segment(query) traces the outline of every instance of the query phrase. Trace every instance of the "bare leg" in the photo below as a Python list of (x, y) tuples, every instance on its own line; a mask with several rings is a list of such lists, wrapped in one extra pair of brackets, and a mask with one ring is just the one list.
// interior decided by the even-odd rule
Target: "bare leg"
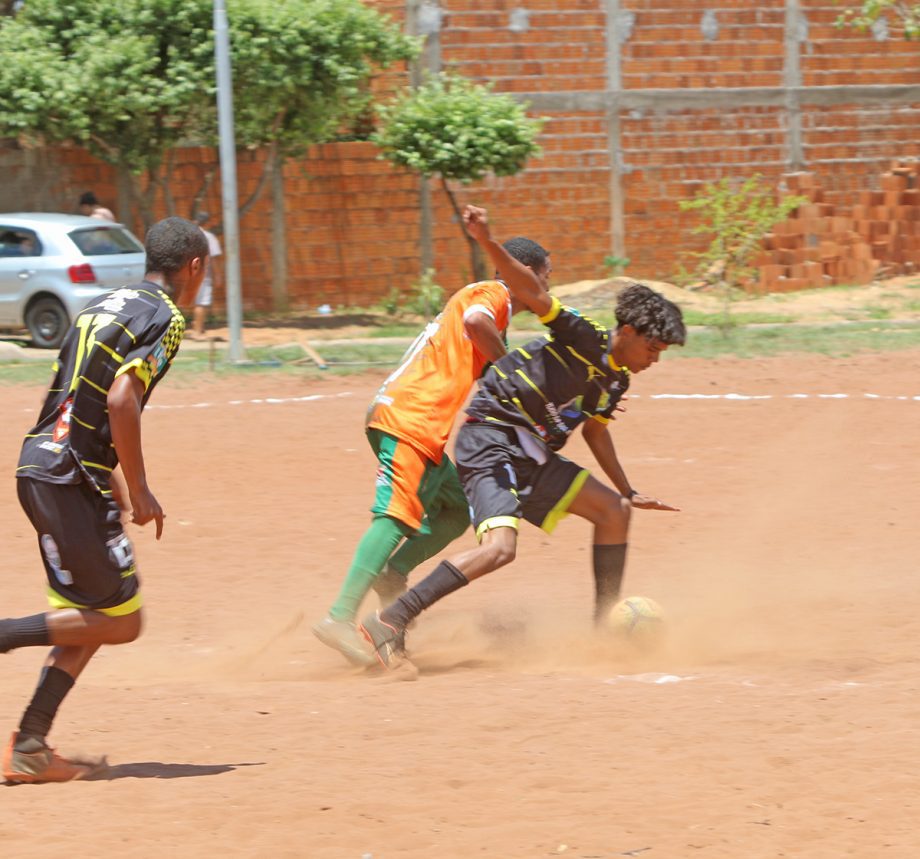
[(142, 614), (140, 610), (124, 616), (111, 617), (95, 611), (72, 609), (62, 609), (49, 612), (46, 616), (53, 649), (46, 664), (60, 669), (76, 679), (100, 646), (104, 644), (114, 645), (131, 642), (139, 636), (142, 626)]
[(204, 337), (206, 317), (208, 308), (206, 306), (196, 305), (193, 311), (193, 317), (192, 334), (197, 339)]
[(132, 641), (139, 635), (142, 625), (141, 610), (119, 617), (111, 617), (95, 611), (71, 609), (49, 611), (45, 616), (49, 641), (54, 645), (43, 668), (33, 697), (24, 713), (19, 727), (4, 754), (3, 768), (5, 778), (15, 782), (46, 781), (63, 781), (90, 776), (104, 760), (88, 761), (68, 760), (57, 755), (48, 747), (46, 739), (61, 704), (88, 663), (102, 644), (118, 644)]
[(590, 475), (569, 508), (569, 512), (594, 523), (594, 545), (608, 545), (623, 544), (628, 541), (628, 532), (631, 514), (631, 502)]

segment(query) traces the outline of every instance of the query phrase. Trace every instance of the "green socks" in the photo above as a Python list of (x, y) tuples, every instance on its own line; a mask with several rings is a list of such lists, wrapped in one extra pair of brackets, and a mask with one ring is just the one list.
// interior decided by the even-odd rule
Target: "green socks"
[(427, 518), (430, 533), (413, 535), (400, 547), (389, 561), (390, 568), (407, 577), (415, 568), (435, 555), (464, 533), (470, 523), (468, 507), (447, 507), (439, 510)]
[(384, 568), (388, 560), (410, 529), (398, 521), (388, 516), (376, 516), (359, 543), (339, 594), (329, 613), (332, 619), (349, 622), (354, 620), (361, 602), (368, 592), (373, 581)]

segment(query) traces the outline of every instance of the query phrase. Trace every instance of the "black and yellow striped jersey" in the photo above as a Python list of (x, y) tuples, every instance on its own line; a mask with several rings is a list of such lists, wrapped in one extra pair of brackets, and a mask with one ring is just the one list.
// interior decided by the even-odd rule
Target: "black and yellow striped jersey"
[(553, 298), (552, 310), (540, 320), (550, 329), (548, 334), (508, 353), (492, 365), (480, 381), (480, 388), (466, 411), (472, 419), (525, 428), (554, 450), (559, 450), (577, 426), (590, 418), (606, 423), (629, 386), (629, 371), (615, 364), (609, 353), (610, 331)]
[(54, 366), (54, 377), (36, 424), (24, 439), (16, 475), (54, 483), (73, 484), (86, 479), (103, 494), (110, 492), (109, 477), (119, 462), (112, 441), (107, 404), (107, 392), (117, 377), (130, 370), (144, 383), (144, 406), (155, 385), (166, 372), (180, 345), (185, 329), (184, 317), (162, 288), (151, 282), (145, 281), (136, 286), (116, 289), (95, 300), (78, 315), (63, 344)]

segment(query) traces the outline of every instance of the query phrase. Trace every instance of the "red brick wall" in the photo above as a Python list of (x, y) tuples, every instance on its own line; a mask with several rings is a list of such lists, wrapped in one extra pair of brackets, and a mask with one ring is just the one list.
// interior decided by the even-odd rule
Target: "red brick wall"
[[(622, 0), (623, 39), (618, 64), (624, 101), (619, 112), (623, 222), (629, 275), (663, 279), (675, 275), (681, 251), (700, 246), (687, 232), (694, 222), (677, 207), (705, 181), (762, 173), (778, 182), (790, 166), (790, 119), (783, 102), (786, 12), (783, 0), (753, 4), (739, 0)], [(556, 282), (603, 276), (603, 258), (613, 251), (610, 153), (603, 97), (607, 79), (605, 2), (596, 0), (441, 0), (440, 58), (444, 67), (475, 79), (493, 81), (497, 90), (532, 95), (531, 113), (547, 118), (540, 141), (544, 154), (517, 177), (490, 180), (457, 189), (461, 201), (489, 205), (498, 236), (529, 235), (553, 250)], [(418, 180), (378, 160), (370, 143), (340, 143), (321, 146), (285, 169), (289, 254), (289, 289), (292, 305), (366, 304), (417, 280), (420, 265)], [(802, 87), (889, 87), (874, 99), (856, 92), (849, 101), (804, 94), (800, 109), (802, 168), (813, 172), (830, 203), (855, 206), (861, 191), (878, 189), (880, 177), (893, 159), (920, 155), (920, 95), (896, 96), (896, 87), (920, 86), (920, 52), (893, 31), (885, 41), (832, 26), (842, 7), (835, 3), (801, 0), (805, 24), (797, 58)], [(117, 189), (111, 171), (75, 149), (36, 155), (0, 149), (0, 169), (7, 180), (0, 189), (0, 208), (73, 208), (77, 194), (89, 187), (114, 207)], [(270, 206), (268, 193), (241, 221), (243, 291), (247, 308), (266, 308), (270, 303)], [(437, 182), (432, 182), (434, 257), (439, 282), (451, 291), (470, 277), (467, 248)], [(216, 153), (192, 149), (178, 152), (175, 189), (178, 213), (187, 215), (203, 163), (213, 164)], [(262, 159), (258, 153), (240, 153), (238, 168), (241, 200), (257, 182)], [(382, 93), (406, 84), (407, 74), (401, 70), (385, 75), (375, 88)], [(367, 0), (401, 21), (406, 0)], [(774, 88), (752, 102), (736, 97), (743, 88)], [(516, 32), (509, 26), (513, 12), (527, 10), (527, 28)], [(219, 212), (219, 185), (215, 181), (205, 206)], [(725, 103), (715, 101), (721, 87), (736, 94)]]

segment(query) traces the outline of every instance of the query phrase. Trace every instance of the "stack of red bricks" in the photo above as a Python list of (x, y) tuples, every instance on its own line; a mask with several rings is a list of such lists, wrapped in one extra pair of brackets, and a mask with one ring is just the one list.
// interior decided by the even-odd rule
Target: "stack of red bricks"
[(859, 205), (853, 207), (853, 217), (860, 233), (866, 236), (871, 245), (873, 259), (879, 261), (886, 275), (908, 274), (920, 269), (920, 160), (894, 161), (889, 172), (881, 176), (880, 184), (881, 190), (861, 192)]
[(920, 161), (896, 161), (880, 181), (881, 191), (862, 191), (859, 205), (844, 208), (828, 203), (813, 174), (805, 172), (785, 174), (787, 193), (807, 198), (807, 202), (797, 208), (787, 220), (777, 224), (763, 240), (763, 252), (754, 260), (759, 270), (758, 288), (766, 292), (791, 291), (822, 286), (868, 284), (880, 272), (888, 276), (920, 270)]

